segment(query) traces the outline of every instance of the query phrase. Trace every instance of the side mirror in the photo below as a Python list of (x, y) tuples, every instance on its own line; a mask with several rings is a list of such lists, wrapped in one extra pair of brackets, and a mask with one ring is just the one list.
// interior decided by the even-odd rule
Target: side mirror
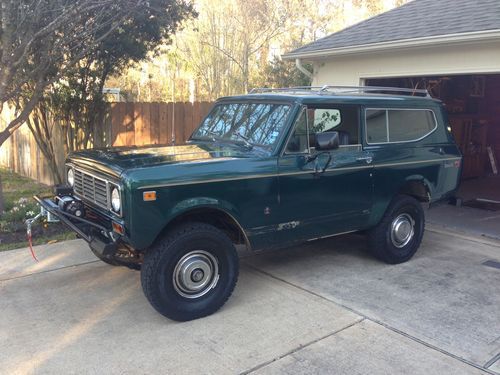
[(331, 131), (333, 132), (329, 132), (317, 133), (315, 134), (316, 148), (316, 150), (320, 151), (331, 150), (339, 148), (339, 133), (336, 131)]

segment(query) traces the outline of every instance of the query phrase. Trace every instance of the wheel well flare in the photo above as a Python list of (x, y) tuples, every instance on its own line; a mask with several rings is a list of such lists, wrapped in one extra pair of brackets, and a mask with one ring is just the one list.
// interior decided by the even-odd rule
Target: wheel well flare
[(236, 219), (231, 215), (223, 210), (211, 208), (195, 208), (197, 209), (192, 209), (179, 215), (169, 222), (162, 232), (162, 234), (181, 224), (188, 222), (196, 222), (210, 224), (224, 232), (235, 244), (245, 244), (249, 250), (250, 245), (247, 237), (243, 229)]
[(429, 189), (423, 181), (409, 181), (399, 190), (399, 194), (409, 195), (415, 198), (421, 202), (430, 202), (431, 196)]

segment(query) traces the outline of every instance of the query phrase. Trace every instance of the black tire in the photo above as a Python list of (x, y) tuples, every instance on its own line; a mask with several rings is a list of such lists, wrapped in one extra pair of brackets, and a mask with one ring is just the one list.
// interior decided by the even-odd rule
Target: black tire
[(103, 257), (97, 256), (99, 260), (100, 259), (103, 262), (109, 265), (114, 266), (119, 266), (119, 264), (117, 264), (114, 260)]
[[(141, 282), (145, 296), (154, 308), (161, 314), (173, 320), (180, 321), (187, 321), (210, 315), (222, 307), (234, 290), (238, 278), (239, 268), (239, 260), (235, 247), (226, 234), (211, 225), (200, 223), (186, 223), (176, 228), (170, 232), (159, 242), (146, 252), (141, 271)], [(193, 291), (198, 285), (187, 285), (192, 282), (196, 283), (195, 277), (200, 278), (200, 287), (206, 280), (207, 286), (197, 292)]]
[[(389, 206), (379, 224), (368, 232), (368, 245), (372, 254), (384, 262), (391, 264), (398, 264), (408, 261), (415, 254), (419, 247), (422, 239), (425, 227), (425, 216), (420, 202), (411, 196), (400, 195), (395, 197)], [(405, 235), (409, 229), (408, 224), (413, 226), (413, 235), (406, 237)], [(399, 231), (394, 228), (401, 228)]]
[(109, 265), (114, 266), (118, 266), (118, 264), (112, 259), (107, 258), (102, 256), (89, 246), (89, 247), (95, 256), (103, 262)]
[(107, 258), (102, 256), (96, 252), (91, 248), (91, 249), (95, 256), (103, 262), (111, 266), (123, 266), (133, 270), (140, 270), (141, 268), (141, 264), (137, 263), (127, 262), (121, 261), (114, 259)]

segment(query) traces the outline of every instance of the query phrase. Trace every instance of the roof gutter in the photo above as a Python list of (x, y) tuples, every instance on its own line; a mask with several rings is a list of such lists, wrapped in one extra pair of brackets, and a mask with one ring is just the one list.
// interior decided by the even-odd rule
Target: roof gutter
[(360, 45), (335, 48), (325, 49), (314, 51), (283, 54), (282, 59), (311, 59), (329, 56), (354, 54), (368, 52), (381, 51), (395, 49), (402, 49), (414, 47), (427, 46), (468, 42), (484, 42), (486, 41), (500, 39), (500, 29), (486, 31), (452, 34), (427, 37), (416, 38)]
[(309, 78), (311, 79), (313, 78), (313, 74), (303, 66), (301, 61), (300, 58), (296, 58), (295, 61), (295, 62), (297, 69)]

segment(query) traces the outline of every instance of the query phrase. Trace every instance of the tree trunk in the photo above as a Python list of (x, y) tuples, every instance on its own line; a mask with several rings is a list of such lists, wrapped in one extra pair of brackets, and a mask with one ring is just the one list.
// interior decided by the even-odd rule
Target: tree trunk
[(3, 191), (2, 178), (0, 174), (0, 216), (4, 211), (4, 200)]
[[(23, 107), (20, 113), (16, 114), (16, 117), (12, 120), (10, 122), (0, 134), (0, 148), (5, 141), (7, 141), (14, 131), (21, 127), (23, 123), (27, 121), (36, 104), (37, 104), (42, 94), (42, 90), (39, 88), (35, 88), (35, 92), (33, 93), (31, 97)], [(6, 103), (1, 103), (0, 105), (4, 105)]]
[(11, 134), (8, 130), (9, 129), (6, 129), (1, 132), (0, 133), (0, 147), (2, 146), (5, 141), (9, 138)]
[(55, 158), (54, 160), (54, 156), (52, 157), (46, 157), (47, 162), (48, 160), (49, 168), (50, 170), (55, 183), (55, 185), (63, 183), (62, 182), (62, 178), (58, 168)]
[(56, 185), (62, 183), (62, 177), (59, 171), (56, 160), (56, 156), (52, 142), (52, 136), (49, 130), (49, 126), (48, 121), (50, 121), (46, 113), (43, 108), (39, 108), (39, 110), (34, 112), (34, 118), (26, 120), (27, 125), (33, 135), (39, 149), (47, 162), (53, 179)]

